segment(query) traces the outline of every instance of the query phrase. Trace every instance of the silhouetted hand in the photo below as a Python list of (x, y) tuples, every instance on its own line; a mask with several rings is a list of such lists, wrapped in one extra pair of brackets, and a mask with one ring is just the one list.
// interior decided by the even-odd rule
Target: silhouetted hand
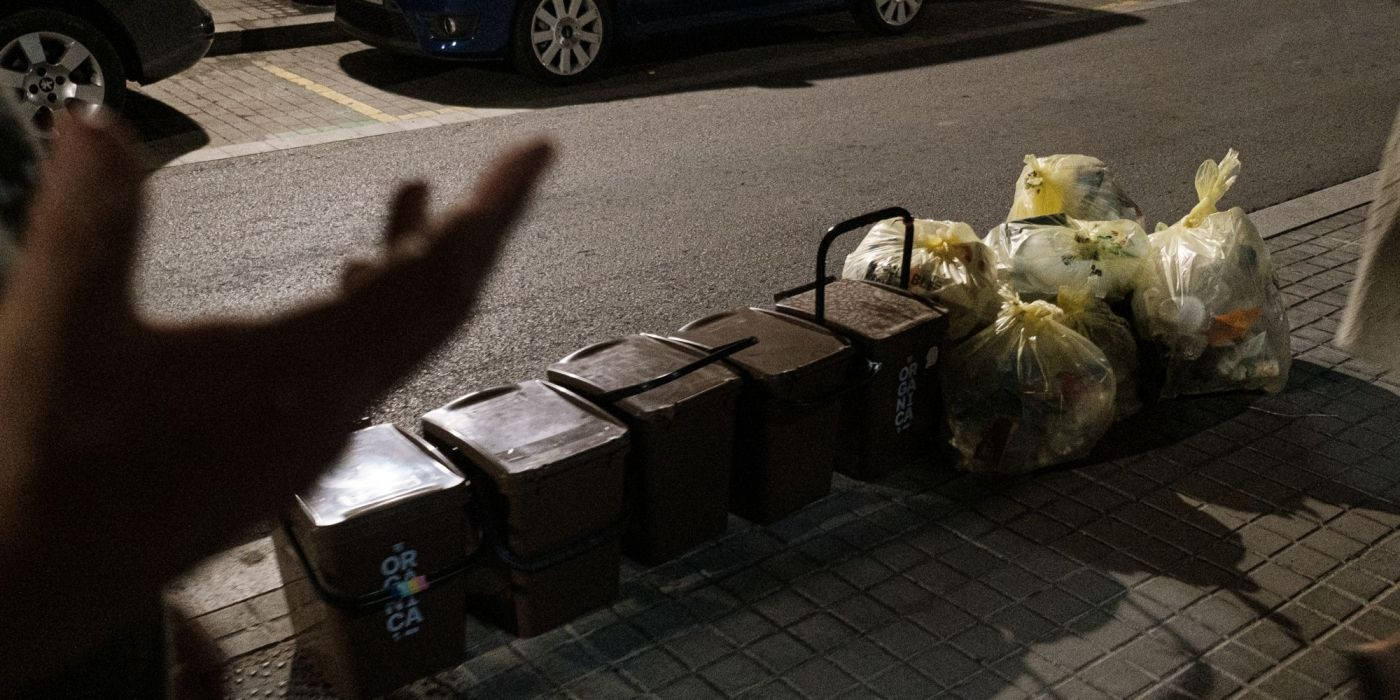
[(273, 514), (338, 454), (354, 420), (471, 316), (475, 299), (506, 237), (553, 152), (541, 141), (511, 150), (490, 167), (474, 193), (440, 216), (428, 215), (424, 185), (401, 188), (394, 203), (383, 256), (348, 270), (344, 292), (275, 319), (160, 326), (139, 319), (133, 308), (130, 277), (142, 223), (145, 178), (130, 139), (114, 124), (73, 122), (60, 130), (31, 212), (24, 254), (0, 303), (0, 592), (7, 629), (0, 642), (0, 677), (21, 682), (53, 669), (63, 653), (75, 654), (122, 621), (122, 612), (191, 564), (225, 546), (233, 532)]

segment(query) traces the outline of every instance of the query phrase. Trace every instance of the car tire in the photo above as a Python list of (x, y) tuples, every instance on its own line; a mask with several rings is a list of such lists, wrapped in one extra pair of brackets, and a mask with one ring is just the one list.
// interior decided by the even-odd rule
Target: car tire
[(925, 14), (924, 7), (930, 0), (856, 0), (852, 13), (859, 24), (868, 31), (878, 34), (891, 35), (903, 33), (914, 27)]
[(119, 110), (126, 95), (126, 70), (113, 44), (99, 29), (84, 19), (60, 11), (37, 9), (21, 11), (0, 20), (0, 98), (9, 99), (30, 128), (40, 135), (48, 135), (61, 108), (89, 116), (102, 108)]
[(518, 71), (537, 81), (557, 86), (589, 81), (598, 75), (618, 38), (615, 16), (608, 0), (520, 0), (514, 24), (512, 47), (512, 60)]

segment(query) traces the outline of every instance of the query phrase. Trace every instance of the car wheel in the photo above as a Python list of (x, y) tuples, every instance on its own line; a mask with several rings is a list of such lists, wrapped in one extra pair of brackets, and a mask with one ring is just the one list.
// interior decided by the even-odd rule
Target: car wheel
[(521, 0), (519, 13), (516, 19), (513, 46), (513, 58), (518, 70), (539, 81), (554, 84), (570, 84), (585, 81), (595, 76), (605, 61), (615, 40), (616, 28), (610, 6), (606, 0)]
[(914, 26), (920, 17), (925, 0), (857, 0), (853, 10), (856, 20), (869, 31), (881, 34), (897, 34), (908, 30)]
[(21, 11), (0, 21), (0, 93), (12, 103), (29, 128), (41, 136), (49, 135), (59, 113), (64, 110), (80, 115), (91, 115), (103, 108), (118, 109), (125, 94), (125, 71), (117, 51), (99, 29), (78, 17), (51, 10)]

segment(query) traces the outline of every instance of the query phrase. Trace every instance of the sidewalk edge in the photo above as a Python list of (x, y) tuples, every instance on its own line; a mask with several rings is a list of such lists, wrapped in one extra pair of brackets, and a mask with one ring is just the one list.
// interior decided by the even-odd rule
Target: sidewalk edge
[(1249, 213), (1250, 218), (1264, 238), (1269, 238), (1345, 211), (1370, 203), (1374, 197), (1380, 176), (1377, 172)]
[(214, 41), (207, 56), (224, 56), (256, 51), (264, 51), (297, 48), (349, 41), (351, 37), (338, 27), (333, 19), (333, 13), (317, 13), (298, 17), (284, 18), (276, 20), (227, 25), (221, 25), (216, 31)]

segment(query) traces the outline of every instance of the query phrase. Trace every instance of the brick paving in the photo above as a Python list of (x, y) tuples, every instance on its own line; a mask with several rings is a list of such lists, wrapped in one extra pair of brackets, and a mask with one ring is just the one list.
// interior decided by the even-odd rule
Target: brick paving
[[(1380, 373), (1330, 347), (1354, 268), (1364, 211), (1357, 208), (1269, 239), (1291, 308), (1296, 362), (1288, 390), (1279, 396), (1233, 395), (1181, 400), (1158, 405), (1118, 427), (1090, 460), (1076, 467), (1010, 479), (964, 475), (947, 468), (910, 468), (870, 485), (838, 477), (832, 495), (772, 527), (756, 527), (733, 518), (727, 537), (667, 565), (646, 570), (626, 563), (620, 603), (546, 635), (523, 641), (472, 622), (464, 664), (398, 692), (402, 697), (801, 697), (1340, 698), (1357, 693), (1345, 649), (1400, 630), (1400, 397), (1400, 378)], [(233, 658), (226, 670), (230, 695), (318, 697), (327, 692), (310, 662), (295, 653), (281, 592), (273, 585), (228, 605), (204, 600), (210, 611), (197, 618)], [(265, 540), (232, 552), (232, 566), (272, 567)], [(198, 596), (192, 582), (179, 596)]]
[(201, 0), (214, 16), (216, 27), (221, 30), (227, 27), (255, 26), (261, 23), (265, 24), (271, 21), (302, 17), (308, 15), (325, 15), (332, 11), (325, 5), (298, 4), (292, 0)]
[(147, 146), (160, 161), (175, 165), (291, 148), (325, 142), (474, 120), (521, 111), (509, 108), (478, 108), (434, 102), (403, 95), (352, 78), (339, 67), (342, 56), (367, 48), (354, 42), (207, 58), (186, 72), (138, 91), (165, 108), (161, 111), (148, 103), (135, 119), (148, 140)]

